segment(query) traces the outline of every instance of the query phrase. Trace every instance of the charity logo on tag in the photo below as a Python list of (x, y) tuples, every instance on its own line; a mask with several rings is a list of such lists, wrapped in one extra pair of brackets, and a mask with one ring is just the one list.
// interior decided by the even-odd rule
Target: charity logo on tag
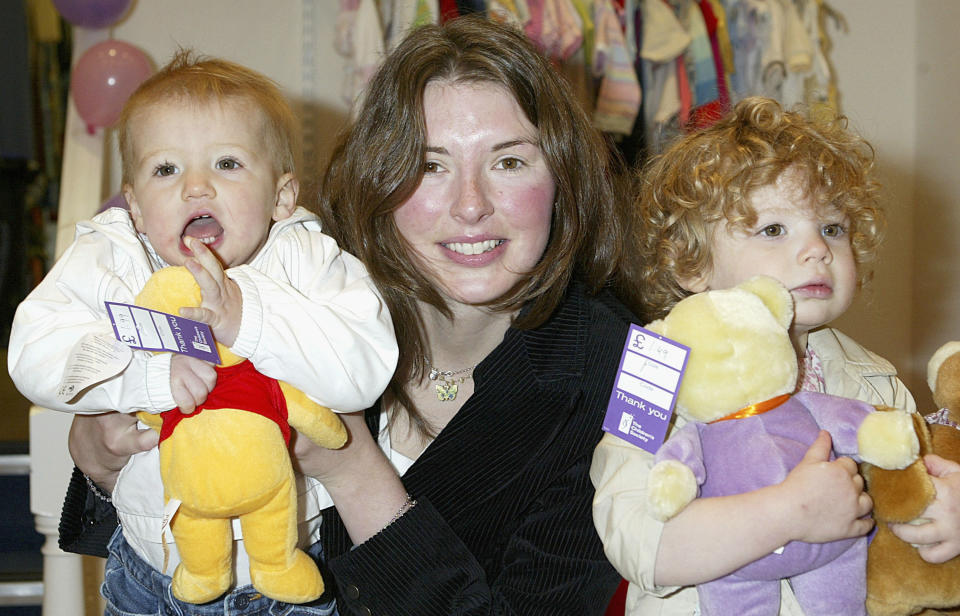
[(105, 302), (110, 319), (117, 339), (132, 348), (153, 351), (166, 351), (188, 355), (216, 364), (220, 364), (220, 357), (216, 348), (211, 330), (207, 324), (182, 317), (129, 304), (110, 302)]
[(686, 364), (690, 348), (641, 327), (632, 324), (622, 353), (620, 365), (608, 405), (603, 425), (603, 429), (654, 454), (664, 440)]

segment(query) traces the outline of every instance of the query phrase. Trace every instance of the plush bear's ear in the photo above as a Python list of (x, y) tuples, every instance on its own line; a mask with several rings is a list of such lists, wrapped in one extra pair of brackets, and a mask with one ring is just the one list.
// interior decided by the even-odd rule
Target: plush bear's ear
[(771, 312), (776, 320), (784, 329), (788, 329), (793, 319), (793, 301), (789, 291), (778, 281), (768, 276), (754, 276), (736, 287), (749, 292), (757, 296)]
[(927, 382), (931, 392), (936, 392), (937, 377), (941, 366), (948, 357), (960, 352), (960, 341), (952, 341), (944, 344), (935, 352), (928, 362), (927, 371)]

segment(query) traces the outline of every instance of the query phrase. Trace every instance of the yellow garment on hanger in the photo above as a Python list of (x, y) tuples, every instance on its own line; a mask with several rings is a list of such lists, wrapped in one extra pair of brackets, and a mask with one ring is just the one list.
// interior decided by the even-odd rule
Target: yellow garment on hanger
[(436, 23), (436, 7), (431, 7), (432, 0), (418, 0), (416, 8), (416, 11), (411, 28), (418, 27), (424, 25)]
[(584, 54), (584, 61), (587, 66), (591, 66), (595, 47), (595, 27), (593, 17), (593, 4), (592, 0), (570, 0), (572, 5), (580, 17), (583, 24), (583, 42), (582, 47)]

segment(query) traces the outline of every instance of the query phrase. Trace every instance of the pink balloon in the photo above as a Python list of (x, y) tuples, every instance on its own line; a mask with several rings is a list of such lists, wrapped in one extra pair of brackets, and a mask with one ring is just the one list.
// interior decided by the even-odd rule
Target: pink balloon
[(139, 49), (125, 42), (111, 39), (92, 46), (80, 57), (72, 72), (71, 89), (78, 112), (87, 125), (88, 131), (92, 134), (96, 128), (110, 126), (117, 120), (124, 104), (130, 95), (152, 72), (151, 62)]
[(62, 16), (73, 25), (93, 29), (105, 28), (117, 22), (130, 5), (131, 0), (53, 0), (54, 5)]

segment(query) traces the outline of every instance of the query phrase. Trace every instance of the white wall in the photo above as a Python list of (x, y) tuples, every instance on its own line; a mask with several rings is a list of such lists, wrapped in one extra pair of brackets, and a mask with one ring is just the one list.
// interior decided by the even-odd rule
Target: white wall
[(957, 118), (960, 47), (956, 33), (960, 20), (960, 3), (950, 0), (830, 0), (830, 4), (846, 17), (850, 32), (835, 36), (832, 58), (839, 80), (843, 111), (877, 149), (880, 179), (885, 186), (889, 228), (872, 291), (865, 294), (839, 323), (840, 327), (896, 364), (922, 411), (933, 409), (925, 379), (926, 362), (934, 350), (949, 339), (960, 339), (960, 321), (950, 313), (960, 298), (960, 275), (954, 239), (960, 232), (960, 171), (954, 163), (955, 149), (960, 142), (960, 123)]
[(917, 154), (915, 174), (915, 256), (913, 264), (913, 349), (918, 363), (923, 366), (933, 351), (948, 340), (960, 340), (960, 229), (960, 166), (957, 161), (960, 144), (960, 121), (957, 107), (960, 102), (960, 44), (957, 33), (960, 22), (960, 3), (953, 0), (922, 0), (917, 6), (917, 60), (915, 80), (918, 107), (916, 132)]
[(888, 217), (887, 239), (875, 268), (875, 280), (838, 325), (868, 347), (891, 360), (911, 383), (917, 383), (910, 372), (912, 306), (910, 302), (913, 252), (913, 181), (915, 162), (915, 137), (916, 97), (913, 85), (916, 50), (916, 3), (897, 0), (880, 0), (869, 2), (854, 0), (837, 0), (830, 3), (846, 20), (848, 32), (833, 36), (834, 46), (831, 56), (838, 79), (842, 111), (849, 117), (851, 125), (875, 146), (878, 159), (878, 175), (884, 187), (884, 202)]

